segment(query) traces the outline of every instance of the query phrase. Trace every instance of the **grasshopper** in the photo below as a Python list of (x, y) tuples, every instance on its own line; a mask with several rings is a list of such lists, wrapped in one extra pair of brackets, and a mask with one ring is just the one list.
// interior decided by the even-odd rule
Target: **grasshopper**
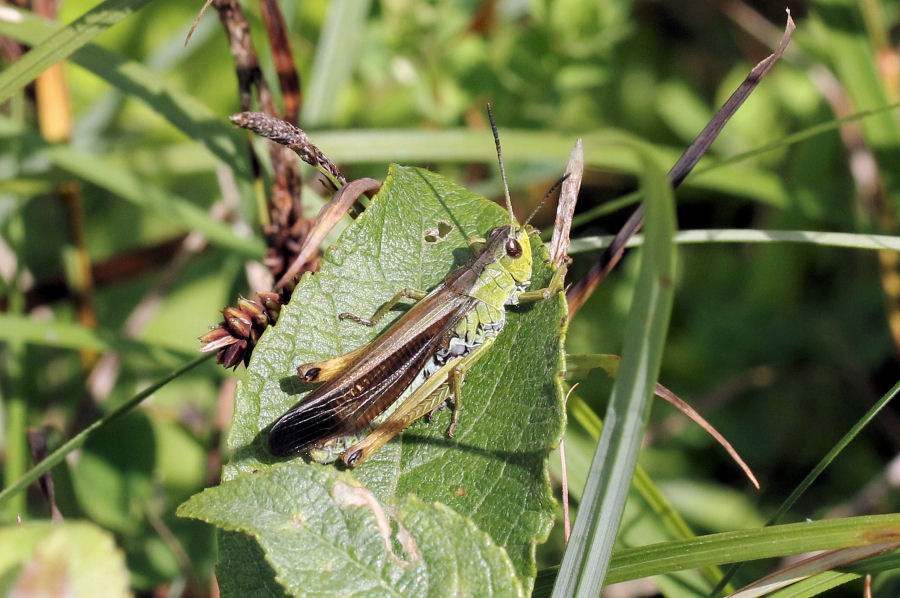
[(300, 365), (297, 372), (303, 381), (324, 383), (274, 422), (267, 438), (270, 453), (280, 457), (307, 451), (315, 462), (331, 462), (340, 457), (348, 467), (361, 463), (415, 421), (452, 401), (453, 413), (447, 435), (451, 438), (459, 420), (462, 384), (467, 371), (488, 351), (506, 323), (505, 306), (543, 299), (562, 289), (563, 268), (557, 268), (547, 288), (527, 292), (532, 272), (532, 255), (527, 224), (520, 225), (513, 214), (496, 126), (488, 106), (503, 181), (509, 224), (494, 228), (486, 239), (469, 239), (475, 258), (455, 271), (429, 293), (411, 288), (400, 291), (368, 320), (345, 312), (338, 317), (370, 326), (375, 324), (404, 298), (417, 302), (382, 334), (363, 347), (332, 359)]

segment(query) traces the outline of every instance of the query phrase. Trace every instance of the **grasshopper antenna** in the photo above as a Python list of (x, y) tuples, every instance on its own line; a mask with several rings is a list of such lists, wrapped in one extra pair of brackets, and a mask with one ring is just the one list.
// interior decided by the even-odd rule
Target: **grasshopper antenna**
[(495, 142), (500, 169), (504, 190), (506, 204), (509, 212), (512, 226), (516, 224), (514, 213), (512, 207), (503, 158), (502, 153), (498, 130), (495, 121), (490, 103), (487, 103), (487, 110)]
[(548, 199), (553, 195), (556, 190), (560, 188), (562, 184), (567, 180), (571, 173), (567, 173), (556, 181), (553, 186), (549, 189), (543, 198), (533, 210), (523, 224), (523, 226), (527, 225), (543, 206)]

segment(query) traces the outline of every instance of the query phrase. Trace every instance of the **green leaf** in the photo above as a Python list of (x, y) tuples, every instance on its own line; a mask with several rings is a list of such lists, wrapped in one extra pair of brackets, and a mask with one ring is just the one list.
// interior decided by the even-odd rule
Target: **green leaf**
[(113, 598), (130, 596), (128, 576), (124, 556), (108, 533), (87, 522), (74, 522), (60, 523), (43, 521), (27, 523), (23, 526), (0, 528), (0, 594), (7, 596), (67, 596), (73, 598)]
[[(564, 298), (560, 294), (551, 299), (509, 309), (506, 327), (489, 352), (467, 374), (459, 425), (454, 439), (445, 438), (450, 411), (439, 412), (430, 422), (421, 420), (351, 472), (384, 503), (412, 492), (426, 502), (441, 502), (469, 519), (505, 548), (527, 592), (535, 575), (534, 546), (545, 539), (553, 523), (554, 502), (550, 493), (547, 461), (549, 450), (558, 443), (563, 423), (559, 374), (563, 367), (562, 342), (566, 312)], [(464, 238), (486, 235), (492, 227), (509, 220), (502, 208), (432, 173), (419, 169), (394, 166), (385, 184), (364, 214), (345, 231), (337, 247), (325, 253), (318, 274), (303, 277), (277, 325), (266, 333), (257, 348), (246, 379), (239, 389), (229, 443), (235, 458), (225, 471), (225, 479), (269, 467), (273, 458), (265, 451), (263, 430), (311, 389), (296, 378), (297, 365), (346, 353), (372, 339), (379, 331), (336, 317), (343, 312), (370, 315), (403, 287), (431, 289), (472, 257)], [(548, 252), (532, 237), (536, 268), (531, 287), (544, 287), (552, 274), (544, 264)], [(439, 243), (425, 242), (424, 233), (441, 222), (455, 225)], [(220, 573), (235, 575), (246, 568), (246, 560), (220, 566)], [(230, 539), (223, 539), (229, 553), (241, 554)]]
[(522, 596), (522, 589), (506, 552), (470, 522), (442, 504), (428, 505), (412, 495), (393, 502), (390, 509), (379, 503), (372, 492), (360, 486), (348, 473), (339, 473), (333, 468), (296, 462), (274, 467), (254, 475), (242, 476), (197, 495), (180, 507), (177, 514), (201, 519), (228, 530), (245, 532), (258, 540), (280, 583), (294, 595), (353, 594), (372, 596)]

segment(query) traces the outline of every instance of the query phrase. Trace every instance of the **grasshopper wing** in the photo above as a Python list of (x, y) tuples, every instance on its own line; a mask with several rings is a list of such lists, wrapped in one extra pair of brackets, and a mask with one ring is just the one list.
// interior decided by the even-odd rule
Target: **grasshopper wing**
[(425, 297), (369, 345), (358, 360), (339, 375), (327, 381), (276, 421), (269, 432), (269, 453), (283, 457), (306, 451), (337, 437), (354, 434), (365, 428), (381, 413), (397, 400), (441, 347), (447, 344), (457, 323), (474, 306), (474, 300), (444, 291)]

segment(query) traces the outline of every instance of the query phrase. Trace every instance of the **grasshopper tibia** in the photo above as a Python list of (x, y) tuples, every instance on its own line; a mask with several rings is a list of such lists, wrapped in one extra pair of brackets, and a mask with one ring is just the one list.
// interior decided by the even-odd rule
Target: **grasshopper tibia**
[(403, 298), (407, 298), (419, 301), (428, 294), (424, 291), (409, 288), (405, 288), (399, 292), (386, 303), (373, 315), (371, 319), (366, 319), (347, 312), (339, 314), (339, 319), (349, 319), (363, 325), (370, 326), (374, 325)]
[(524, 292), (518, 295), (518, 302), (525, 302), (538, 301), (548, 299), (553, 293), (562, 291), (564, 287), (563, 282), (563, 278), (566, 272), (566, 267), (557, 266), (549, 283), (545, 288)]

